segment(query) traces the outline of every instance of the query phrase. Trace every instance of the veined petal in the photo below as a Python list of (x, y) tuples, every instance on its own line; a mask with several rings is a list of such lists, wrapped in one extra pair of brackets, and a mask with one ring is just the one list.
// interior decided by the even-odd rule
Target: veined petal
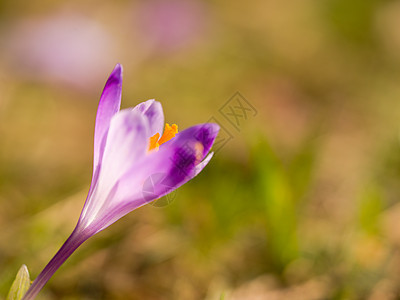
[(203, 154), (202, 160), (205, 155), (209, 152), (220, 129), (219, 125), (212, 123), (205, 123), (203, 124), (199, 124), (186, 129), (180, 132), (172, 139), (161, 146), (160, 147), (161, 150), (164, 147), (168, 147), (172, 144), (177, 145), (186, 144), (191, 141), (199, 142), (203, 147), (202, 156)]
[[(219, 131), (219, 125), (209, 123), (191, 127), (181, 132), (174, 138), (160, 147), (159, 151), (148, 154), (142, 160), (136, 164), (125, 174), (121, 178), (118, 182), (118, 188), (115, 194), (116, 204), (122, 207), (127, 207), (131, 210), (156, 199), (170, 192), (191, 179), (199, 173), (211, 159), (210, 155), (205, 158), (211, 147)], [(117, 219), (123, 216), (119, 215)]]
[(94, 174), (98, 164), (101, 160), (106, 142), (108, 129), (112, 118), (120, 109), (121, 100), (122, 80), (122, 66), (119, 64), (117, 64), (107, 80), (100, 99), (96, 118), (94, 140), (94, 158), (93, 165), (94, 163), (93, 174)]
[[(192, 179), (198, 175), (210, 161), (214, 153), (212, 152), (205, 157), (203, 161), (195, 165), (194, 169), (187, 173), (183, 180), (176, 180), (176, 178), (171, 177), (171, 173), (174, 173), (173, 169), (171, 169), (172, 172), (165, 174), (167, 175), (162, 177), (163, 173), (158, 173), (158, 176), (151, 176), (152, 182), (152, 189), (150, 190), (148, 180), (144, 184), (142, 188), (143, 199), (141, 205), (148, 203), (165, 195), (178, 188)], [(179, 169), (179, 172), (182, 172), (182, 169)]]
[(127, 109), (119, 112), (112, 118), (108, 132), (107, 138), (107, 142), (104, 149), (104, 153), (101, 162), (101, 167), (95, 187), (86, 202), (81, 217), (85, 225), (90, 224), (94, 219), (98, 217), (99, 212), (103, 213), (107, 213), (107, 209), (113, 202), (117, 184), (119, 179), (134, 166), (146, 155), (148, 146), (148, 124), (147, 120), (142, 114), (137, 111)]
[[(168, 182), (165, 182), (165, 173), (155, 173), (151, 175), (144, 181), (143, 185), (133, 184), (132, 182), (131, 189), (132, 187), (130, 198), (126, 198), (122, 201), (115, 202), (99, 215), (94, 223), (89, 225), (96, 233), (106, 228), (133, 210), (138, 208), (154, 200), (166, 195), (187, 182), (201, 172), (211, 159), (214, 153), (210, 153), (205, 159), (194, 168), (193, 177), (188, 177), (180, 183), (174, 186), (170, 186)], [(120, 191), (118, 185), (116, 188), (117, 193), (111, 196), (119, 198), (123, 193), (121, 189)], [(128, 189), (128, 186), (124, 187)]]
[(148, 144), (148, 123), (144, 116), (136, 111), (125, 109), (116, 114), (111, 121), (106, 144), (101, 164), (102, 165), (99, 177), (99, 185), (105, 186), (110, 183), (114, 184), (117, 180), (141, 160), (146, 155)]
[(162, 134), (164, 123), (164, 117), (161, 103), (153, 99), (140, 103), (132, 109), (140, 112), (148, 119), (149, 125), (149, 132), (150, 136), (152, 136), (157, 133), (158, 133)]
[(171, 153), (168, 155), (171, 165), (166, 177), (162, 182), (162, 185), (174, 187), (174, 189), (196, 176), (208, 162), (211, 157), (207, 157), (207, 161), (203, 166), (202, 162), (210, 150), (219, 131), (219, 126), (214, 123), (206, 123), (193, 126), (177, 134), (174, 139), (171, 140), (160, 146), (159, 152), (167, 151)]

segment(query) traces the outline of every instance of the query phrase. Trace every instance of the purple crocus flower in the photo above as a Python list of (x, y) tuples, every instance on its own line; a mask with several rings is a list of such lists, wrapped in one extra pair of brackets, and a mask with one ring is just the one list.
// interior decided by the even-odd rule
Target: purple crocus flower
[[(86, 240), (107, 227), (131, 211), (141, 206), (165, 195), (187, 182), (199, 173), (211, 159), (212, 155), (209, 151), (219, 131), (219, 126), (211, 123), (196, 125), (178, 133), (176, 125), (167, 125), (163, 135), (159, 138), (164, 125), (164, 118), (161, 104), (153, 100), (149, 100), (129, 109), (120, 110), (122, 79), (122, 67), (118, 64), (114, 69), (107, 82), (100, 99), (96, 120), (94, 140), (94, 155), (93, 176), (88, 195), (81, 214), (74, 231), (53, 258), (39, 275), (25, 295), (23, 300), (33, 299), (50, 278), (71, 254)], [(150, 176), (152, 180), (152, 191), (143, 191), (143, 185)]]
[(204, 1), (192, 0), (149, 0), (147, 1), (139, 2), (139, 4), (135, 9), (135, 27), (140, 29), (139, 34), (143, 35), (142, 41), (150, 46), (155, 52), (167, 54), (177, 51), (193, 44), (201, 40), (206, 37), (207, 25), (211, 21)]
[(13, 72), (17, 72), (20, 77), (36, 81), (41, 81), (65, 85), (69, 87), (91, 91), (94, 86), (102, 77), (100, 77), (119, 54), (120, 47), (116, 38), (111, 34), (108, 29), (96, 20), (85, 15), (66, 10), (38, 17), (25, 17), (14, 24), (10, 24), (2, 37), (2, 52), (6, 57), (5, 61)]

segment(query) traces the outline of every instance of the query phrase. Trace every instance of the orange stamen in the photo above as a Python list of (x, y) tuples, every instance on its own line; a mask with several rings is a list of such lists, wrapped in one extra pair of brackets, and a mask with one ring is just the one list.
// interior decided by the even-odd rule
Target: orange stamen
[(149, 151), (152, 150), (158, 150), (159, 146), (164, 143), (175, 137), (176, 133), (178, 133), (178, 127), (176, 124), (172, 124), (172, 126), (171, 126), (167, 123), (166, 123), (163, 135), (162, 135), (160, 139), (160, 134), (156, 133), (154, 136), (150, 137), (149, 147)]
[(166, 123), (163, 135), (161, 137), (158, 142), (159, 144), (160, 145), (168, 141), (174, 137), (175, 137), (176, 133), (178, 133), (178, 126), (175, 124), (174, 123), (171, 127), (168, 123)]
[(149, 151), (154, 149), (158, 150), (159, 144), (158, 142), (160, 135), (159, 133), (156, 133), (154, 136), (150, 137), (149, 144), (149, 149), (148, 149)]

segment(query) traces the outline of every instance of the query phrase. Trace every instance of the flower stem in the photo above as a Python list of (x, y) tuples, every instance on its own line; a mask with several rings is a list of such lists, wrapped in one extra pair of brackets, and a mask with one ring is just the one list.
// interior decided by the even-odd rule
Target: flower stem
[(91, 237), (80, 230), (76, 228), (75, 229), (59, 250), (45, 267), (32, 284), (22, 299), (23, 300), (31, 300), (35, 298), (40, 291), (52, 276), (58, 269), (84, 241)]

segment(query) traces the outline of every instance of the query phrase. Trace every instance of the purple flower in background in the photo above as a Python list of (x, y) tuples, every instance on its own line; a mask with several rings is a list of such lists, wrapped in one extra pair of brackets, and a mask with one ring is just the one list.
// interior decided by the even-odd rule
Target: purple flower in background
[(66, 11), (62, 11), (39, 17), (29, 18), (24, 18), (11, 26), (5, 35), (3, 50), (13, 72), (18, 72), (20, 76), (35, 80), (64, 84), (75, 88), (89, 90), (101, 79), (100, 75), (108, 69), (120, 52), (117, 39), (110, 33), (108, 28), (95, 19), (84, 15)]
[[(218, 125), (210, 123), (196, 125), (178, 133), (176, 124), (171, 126), (166, 124), (164, 132), (160, 138), (164, 124), (164, 118), (161, 104), (153, 100), (149, 100), (129, 109), (120, 110), (122, 79), (122, 67), (118, 64), (111, 74), (106, 84), (100, 99), (96, 120), (94, 140), (94, 160), (92, 181), (86, 201), (76, 227), (71, 235), (53, 258), (35, 280), (23, 299), (33, 299), (54, 273), (62, 264), (82, 243), (95, 234), (104, 229), (131, 211), (174, 190), (196, 176), (207, 164), (213, 155), (209, 151), (219, 131)], [(150, 176), (152, 180), (152, 192), (143, 191), (144, 184)]]
[(209, 17), (207, 13), (206, 6), (204, 2), (193, 0), (149, 0), (141, 3), (135, 9), (135, 28), (139, 28), (142, 38), (141, 42), (148, 43), (157, 52), (172, 52), (183, 48), (204, 37), (206, 32), (207, 22), (209, 22)]

